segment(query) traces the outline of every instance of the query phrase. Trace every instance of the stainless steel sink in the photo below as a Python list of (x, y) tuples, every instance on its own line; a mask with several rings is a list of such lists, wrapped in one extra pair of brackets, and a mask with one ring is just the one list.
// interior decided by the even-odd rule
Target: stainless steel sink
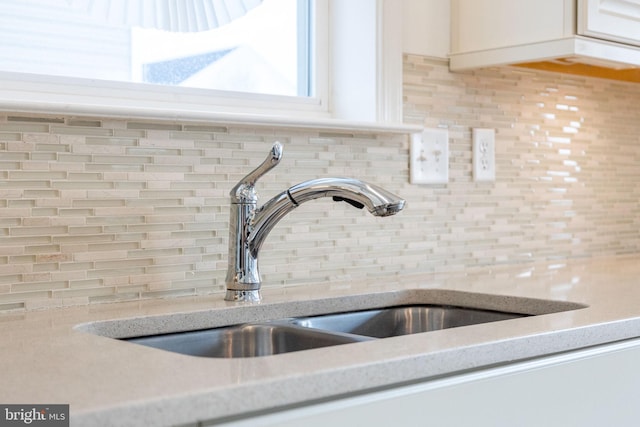
[(217, 328), (132, 338), (125, 338), (126, 341), (160, 349), (193, 356), (223, 358), (253, 357), (265, 356), (358, 342), (409, 334), (420, 333), (443, 329), (504, 320), (527, 316), (523, 314), (455, 307), (427, 305), (412, 305), (315, 316), (289, 318), (254, 324), (246, 324)]
[(265, 356), (370, 340), (372, 338), (336, 333), (328, 333), (319, 330), (278, 324), (247, 324), (206, 330), (184, 332), (151, 336), (125, 339), (126, 341), (160, 349), (193, 356), (223, 358), (252, 357)]
[(378, 338), (384, 338), (402, 335), (426, 332), (437, 330), (512, 319), (528, 315), (524, 314), (456, 307), (436, 306), (424, 305), (386, 308), (292, 319), (292, 323), (296, 325), (335, 332), (346, 333)]
[(267, 304), (234, 305), (228, 308), (150, 315), (132, 318), (103, 320), (76, 325), (78, 331), (192, 356), (216, 358), (233, 358), (267, 356), (405, 335), (423, 333), (426, 340), (430, 331), (515, 319), (520, 317), (546, 315), (582, 309), (587, 305), (572, 302), (466, 292), (454, 290), (425, 288), (368, 294), (360, 294), (329, 298)]

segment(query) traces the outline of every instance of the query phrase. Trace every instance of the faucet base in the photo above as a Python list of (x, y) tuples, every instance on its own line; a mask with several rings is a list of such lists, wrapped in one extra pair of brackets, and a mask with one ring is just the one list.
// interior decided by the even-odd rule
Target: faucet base
[(261, 294), (259, 289), (254, 290), (227, 290), (224, 300), (228, 301), (243, 302), (261, 302)]

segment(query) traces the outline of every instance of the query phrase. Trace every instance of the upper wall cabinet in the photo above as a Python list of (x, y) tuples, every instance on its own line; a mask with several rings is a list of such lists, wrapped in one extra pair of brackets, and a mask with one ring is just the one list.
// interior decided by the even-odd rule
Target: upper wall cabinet
[(508, 64), (547, 70), (640, 82), (640, 71), (635, 68), (640, 66), (640, 0), (451, 0), (451, 21), (452, 25), (450, 67), (453, 71)]

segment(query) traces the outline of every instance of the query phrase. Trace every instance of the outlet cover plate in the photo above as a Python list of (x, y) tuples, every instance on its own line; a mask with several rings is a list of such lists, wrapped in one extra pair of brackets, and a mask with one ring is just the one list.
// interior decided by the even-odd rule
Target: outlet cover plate
[(425, 129), (421, 132), (412, 134), (411, 142), (410, 165), (410, 182), (413, 184), (440, 184), (447, 183), (449, 178), (449, 138), (447, 129), (433, 128)]
[(475, 182), (491, 182), (495, 181), (496, 168), (495, 159), (495, 130), (484, 128), (474, 128), (472, 132), (473, 146), (473, 177)]

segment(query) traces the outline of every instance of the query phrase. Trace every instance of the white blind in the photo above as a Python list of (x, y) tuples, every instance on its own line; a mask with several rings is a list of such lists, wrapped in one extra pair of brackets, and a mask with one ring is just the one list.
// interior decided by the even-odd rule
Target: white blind
[(131, 27), (152, 28), (175, 32), (196, 32), (210, 30), (224, 25), (244, 15), (249, 11), (260, 4), (263, 0), (67, 0), (69, 6), (75, 9), (83, 10), (95, 20), (103, 20), (113, 25)]

